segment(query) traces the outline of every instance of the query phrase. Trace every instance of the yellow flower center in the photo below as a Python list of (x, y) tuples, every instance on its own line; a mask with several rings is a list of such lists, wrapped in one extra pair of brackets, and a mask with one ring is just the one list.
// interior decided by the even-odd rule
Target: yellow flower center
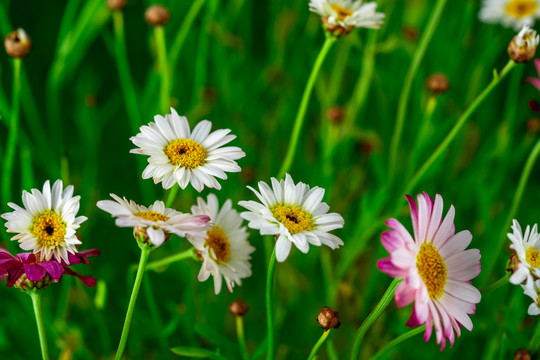
[(212, 249), (216, 257), (215, 261), (227, 262), (230, 256), (230, 243), (227, 236), (222, 228), (218, 226), (213, 226), (210, 230), (206, 232), (207, 237), (205, 245)]
[(272, 213), (275, 219), (284, 225), (289, 231), (291, 235), (293, 235), (305, 231), (310, 231), (315, 229), (315, 224), (311, 214), (300, 206), (293, 204), (293, 205), (282, 202), (269, 206), (269, 209)]
[(34, 216), (30, 229), (31, 233), (37, 238), (37, 242), (43, 247), (55, 247), (64, 243), (64, 239), (66, 232), (66, 224), (63, 220), (60, 214), (52, 210), (46, 210)]
[(505, 12), (509, 15), (517, 18), (521, 18), (535, 14), (536, 10), (538, 6), (536, 0), (513, 0), (506, 4)]
[(430, 243), (423, 243), (421, 246), (416, 258), (416, 265), (418, 272), (422, 279), (427, 289), (430, 298), (435, 299), (440, 298), (443, 294), (443, 290), (447, 280), (447, 270), (443, 259), (434, 246)]
[(177, 139), (172, 141), (163, 149), (170, 161), (170, 164), (175, 165), (179, 165), (187, 169), (193, 169), (205, 164), (207, 156), (207, 150), (199, 143), (190, 139)]
[(353, 14), (354, 13), (350, 10), (349, 9), (337, 4), (330, 4), (330, 6), (335, 13), (336, 11), (336, 13), (338, 17), (338, 21), (344, 21), (345, 19)]
[(540, 253), (535, 247), (531, 246), (526, 251), (526, 260), (531, 267), (540, 267)]
[(143, 212), (138, 212), (133, 215), (137, 216), (143, 218), (143, 219), (156, 222), (161, 221), (166, 221), (170, 218), (158, 212), (154, 211), (145, 211)]

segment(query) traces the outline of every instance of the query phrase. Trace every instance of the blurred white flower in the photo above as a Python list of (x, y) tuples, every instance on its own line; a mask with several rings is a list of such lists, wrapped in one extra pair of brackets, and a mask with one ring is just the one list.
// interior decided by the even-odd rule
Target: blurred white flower
[(525, 25), (532, 26), (536, 19), (540, 17), (540, 0), (483, 0), (481, 9), (479, 13), (480, 20), (487, 23), (499, 23), (506, 27), (512, 27), (517, 31)]
[(510, 282), (514, 284), (522, 284), (525, 280), (528, 285), (533, 280), (533, 276), (540, 277), (540, 236), (537, 231), (537, 226), (536, 224), (531, 228), (527, 225), (524, 235), (519, 223), (514, 218), (512, 228), (513, 232), (507, 234), (507, 235), (511, 242), (510, 248), (515, 250), (518, 261), (517, 268), (513, 269), (514, 271), (510, 278)]
[(373, 2), (366, 3), (361, 0), (311, 0), (309, 4), (310, 11), (317, 13), (331, 25), (337, 25), (345, 28), (350, 27), (360, 27), (378, 29), (383, 22), (384, 14), (376, 12), (377, 3)]

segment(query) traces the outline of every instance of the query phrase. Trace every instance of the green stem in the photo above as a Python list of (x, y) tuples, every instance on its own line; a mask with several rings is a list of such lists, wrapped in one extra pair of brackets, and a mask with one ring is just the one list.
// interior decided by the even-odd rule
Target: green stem
[(2, 177), (2, 201), (5, 205), (11, 200), (11, 196), (14, 164), (19, 130), (19, 112), (20, 92), (21, 58), (13, 58), (13, 85), (12, 104), (10, 118), (9, 130), (5, 155), (3, 172)]
[(173, 203), (178, 192), (179, 187), (180, 186), (175, 184), (169, 191), (168, 196), (166, 202), (166, 207), (170, 207)]
[(266, 299), (267, 321), (267, 360), (274, 360), (274, 321), (272, 299), (273, 301), (273, 289), (274, 275), (276, 263), (276, 250), (274, 245), (271, 257), (269, 261), (267, 277), (266, 290)]
[(167, 56), (166, 49), (165, 34), (163, 26), (155, 26), (154, 29), (155, 42), (156, 46), (160, 72), (161, 79), (160, 94), (161, 111), (164, 114), (169, 112), (170, 98), (170, 94), (169, 73)]
[(332, 329), (327, 329), (329, 330), (324, 331), (322, 335), (314, 346), (309, 355), (308, 360), (316, 359), (315, 358), (317, 353), (319, 349), (322, 345), (328, 336), (331, 330)]
[(413, 56), (413, 59), (406, 76), (399, 100), (396, 123), (392, 137), (390, 148), (389, 167), (389, 181), (392, 182), (394, 178), (397, 156), (406, 114), (410, 92), (412, 84), (428, 46), (438, 25), (447, 0), (438, 0), (434, 8), (431, 13), (431, 16), (421, 38), (418, 46)]
[(405, 193), (410, 193), (419, 180), (432, 165), (435, 161), (448, 147), (466, 122), (485, 99), (501, 81), (514, 67), (516, 63), (510, 60), (503, 69), (500, 74), (494, 74), (494, 77), (490, 83), (478, 97), (473, 102), (462, 115), (458, 120), (446, 137), (432, 154), (415, 174), (406, 187)]
[(145, 271), (154, 271), (175, 262), (194, 257), (195, 250), (196, 249), (192, 247), (186, 251), (171, 255), (162, 259), (151, 262), (146, 266)]
[(374, 355), (370, 359), (373, 360), (378, 359), (387, 354), (392, 350), (398, 345), (404, 341), (416, 335), (425, 331), (425, 325), (423, 325), (410, 330), (391, 341)]
[(528, 347), (530, 351), (534, 354), (537, 353), (540, 348), (540, 322), (539, 320), (532, 336)]
[(507, 274), (498, 280), (494, 283), (480, 290), (481, 293), (486, 293), (495, 290), (509, 282), (510, 275), (508, 272)]
[(47, 342), (46, 339), (45, 329), (43, 319), (41, 308), (41, 295), (38, 290), (32, 290), (28, 292), (32, 300), (33, 308), (36, 320), (38, 331), (40, 343), (42, 358), (43, 360), (47, 360), (49, 359)]
[(115, 357), (115, 360), (121, 360), (125, 349), (129, 332), (134, 311), (135, 305), (142, 281), (145, 270), (145, 267), (149, 256), (152, 250), (153, 249), (147, 246), (143, 246), (141, 249), (141, 255), (136, 277), (128, 307), (120, 341)]
[(295, 155), (302, 126), (313, 88), (324, 60), (332, 46), (336, 42), (336, 38), (326, 33), (326, 38), (313, 66), (312, 70), (305, 88), (303, 94), (295, 121), (293, 130), (289, 144), (288, 150), (285, 159), (279, 172), (278, 179), (283, 178), (290, 168), (292, 164)]
[(194, 21), (201, 9), (203, 5), (206, 0), (195, 0), (191, 5), (184, 19), (176, 36), (173, 41), (172, 45), (170, 49), (169, 59), (170, 63), (174, 65), (178, 59), (190, 29)]
[(351, 354), (351, 360), (358, 359), (360, 347), (363, 338), (368, 330), (375, 321), (384, 311), (389, 304), (393, 297), (397, 286), (403, 279), (394, 279), (375, 308), (368, 316), (364, 321), (358, 330), (356, 334), (354, 343), (353, 348)]
[(247, 360), (249, 359), (249, 355), (247, 349), (245, 341), (244, 332), (244, 328), (243, 317), (241, 316), (236, 316), (236, 322), (237, 336), (241, 355), (243, 360)]

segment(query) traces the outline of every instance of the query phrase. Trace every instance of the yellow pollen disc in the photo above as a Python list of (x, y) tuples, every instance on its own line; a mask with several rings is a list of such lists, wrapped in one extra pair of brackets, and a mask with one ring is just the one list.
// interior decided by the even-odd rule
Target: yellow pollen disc
[(336, 12), (338, 17), (338, 21), (343, 21), (348, 17), (352, 15), (353, 13), (352, 11), (340, 5), (336, 4), (330, 4), (330, 7)]
[(429, 295), (431, 299), (436, 299), (442, 297), (444, 287), (447, 281), (447, 269), (443, 259), (434, 246), (430, 243), (423, 243), (421, 246), (416, 258), (416, 265), (418, 272), (422, 279), (427, 289)]
[(506, 6), (505, 10), (508, 15), (518, 18), (522, 18), (528, 16), (534, 15), (536, 11), (538, 6), (536, 0), (511, 0)]
[(205, 245), (212, 249), (216, 257), (214, 260), (222, 262), (227, 262), (230, 256), (230, 243), (227, 236), (222, 228), (218, 226), (213, 226), (212, 229), (206, 232), (207, 237)]
[(31, 233), (37, 238), (37, 243), (44, 247), (55, 247), (64, 243), (64, 239), (66, 232), (66, 224), (62, 219), (61, 215), (52, 210), (46, 210), (34, 216), (30, 229)]
[(143, 219), (156, 222), (161, 221), (166, 221), (170, 218), (158, 212), (154, 211), (145, 211), (143, 212), (138, 212), (133, 215), (137, 216), (143, 218)]
[(291, 235), (293, 235), (305, 231), (310, 231), (315, 229), (315, 224), (311, 214), (300, 206), (293, 204), (293, 205), (282, 202), (273, 205), (269, 208), (275, 219), (284, 225), (289, 231)]
[(190, 139), (177, 139), (172, 141), (163, 149), (170, 161), (170, 164), (175, 165), (179, 165), (187, 169), (193, 169), (205, 164), (207, 156), (207, 150), (199, 143)]
[(540, 251), (539, 251), (534, 247), (532, 246), (526, 250), (526, 259), (530, 266), (533, 267), (540, 267)]

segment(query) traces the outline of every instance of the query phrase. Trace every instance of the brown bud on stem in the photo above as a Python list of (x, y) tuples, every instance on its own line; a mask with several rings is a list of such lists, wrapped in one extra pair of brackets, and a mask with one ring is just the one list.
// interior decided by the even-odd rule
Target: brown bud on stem
[(340, 124), (343, 120), (345, 117), (345, 111), (342, 107), (338, 106), (334, 106), (327, 110), (326, 115), (330, 121), (334, 124)]
[(113, 10), (121, 10), (126, 6), (127, 2), (127, 0), (107, 0), (107, 4), (110, 9)]
[(444, 74), (440, 73), (436, 73), (429, 76), (426, 81), (426, 86), (430, 92), (431, 91), (434, 95), (441, 94), (442, 94), (448, 91), (450, 84), (448, 79)]
[(527, 62), (534, 58), (535, 53), (539, 42), (539, 37), (535, 31), (527, 26), (523, 26), (525, 27), (513, 38), (508, 47), (508, 53), (510, 57), (514, 62), (518, 63)]
[(237, 316), (243, 316), (248, 312), (249, 308), (247, 304), (243, 301), (239, 299), (238, 299), (234, 301), (229, 305), (229, 310), (232, 315)]
[(527, 350), (523, 349), (520, 349), (516, 351), (514, 355), (514, 360), (531, 360), (531, 355)]
[(30, 50), (32, 46), (31, 40), (24, 30), (20, 28), (12, 32), (7, 35), (4, 42), (5, 48), (8, 55), (15, 58), (22, 58), (26, 56)]
[(145, 15), (145, 19), (148, 24), (152, 26), (162, 26), (168, 23), (170, 16), (170, 12), (164, 5), (156, 4), (147, 8)]
[(325, 306), (320, 312), (318, 316), (317, 320), (320, 326), (326, 331), (326, 330), (339, 328), (341, 324), (339, 320), (339, 313), (329, 307)]

